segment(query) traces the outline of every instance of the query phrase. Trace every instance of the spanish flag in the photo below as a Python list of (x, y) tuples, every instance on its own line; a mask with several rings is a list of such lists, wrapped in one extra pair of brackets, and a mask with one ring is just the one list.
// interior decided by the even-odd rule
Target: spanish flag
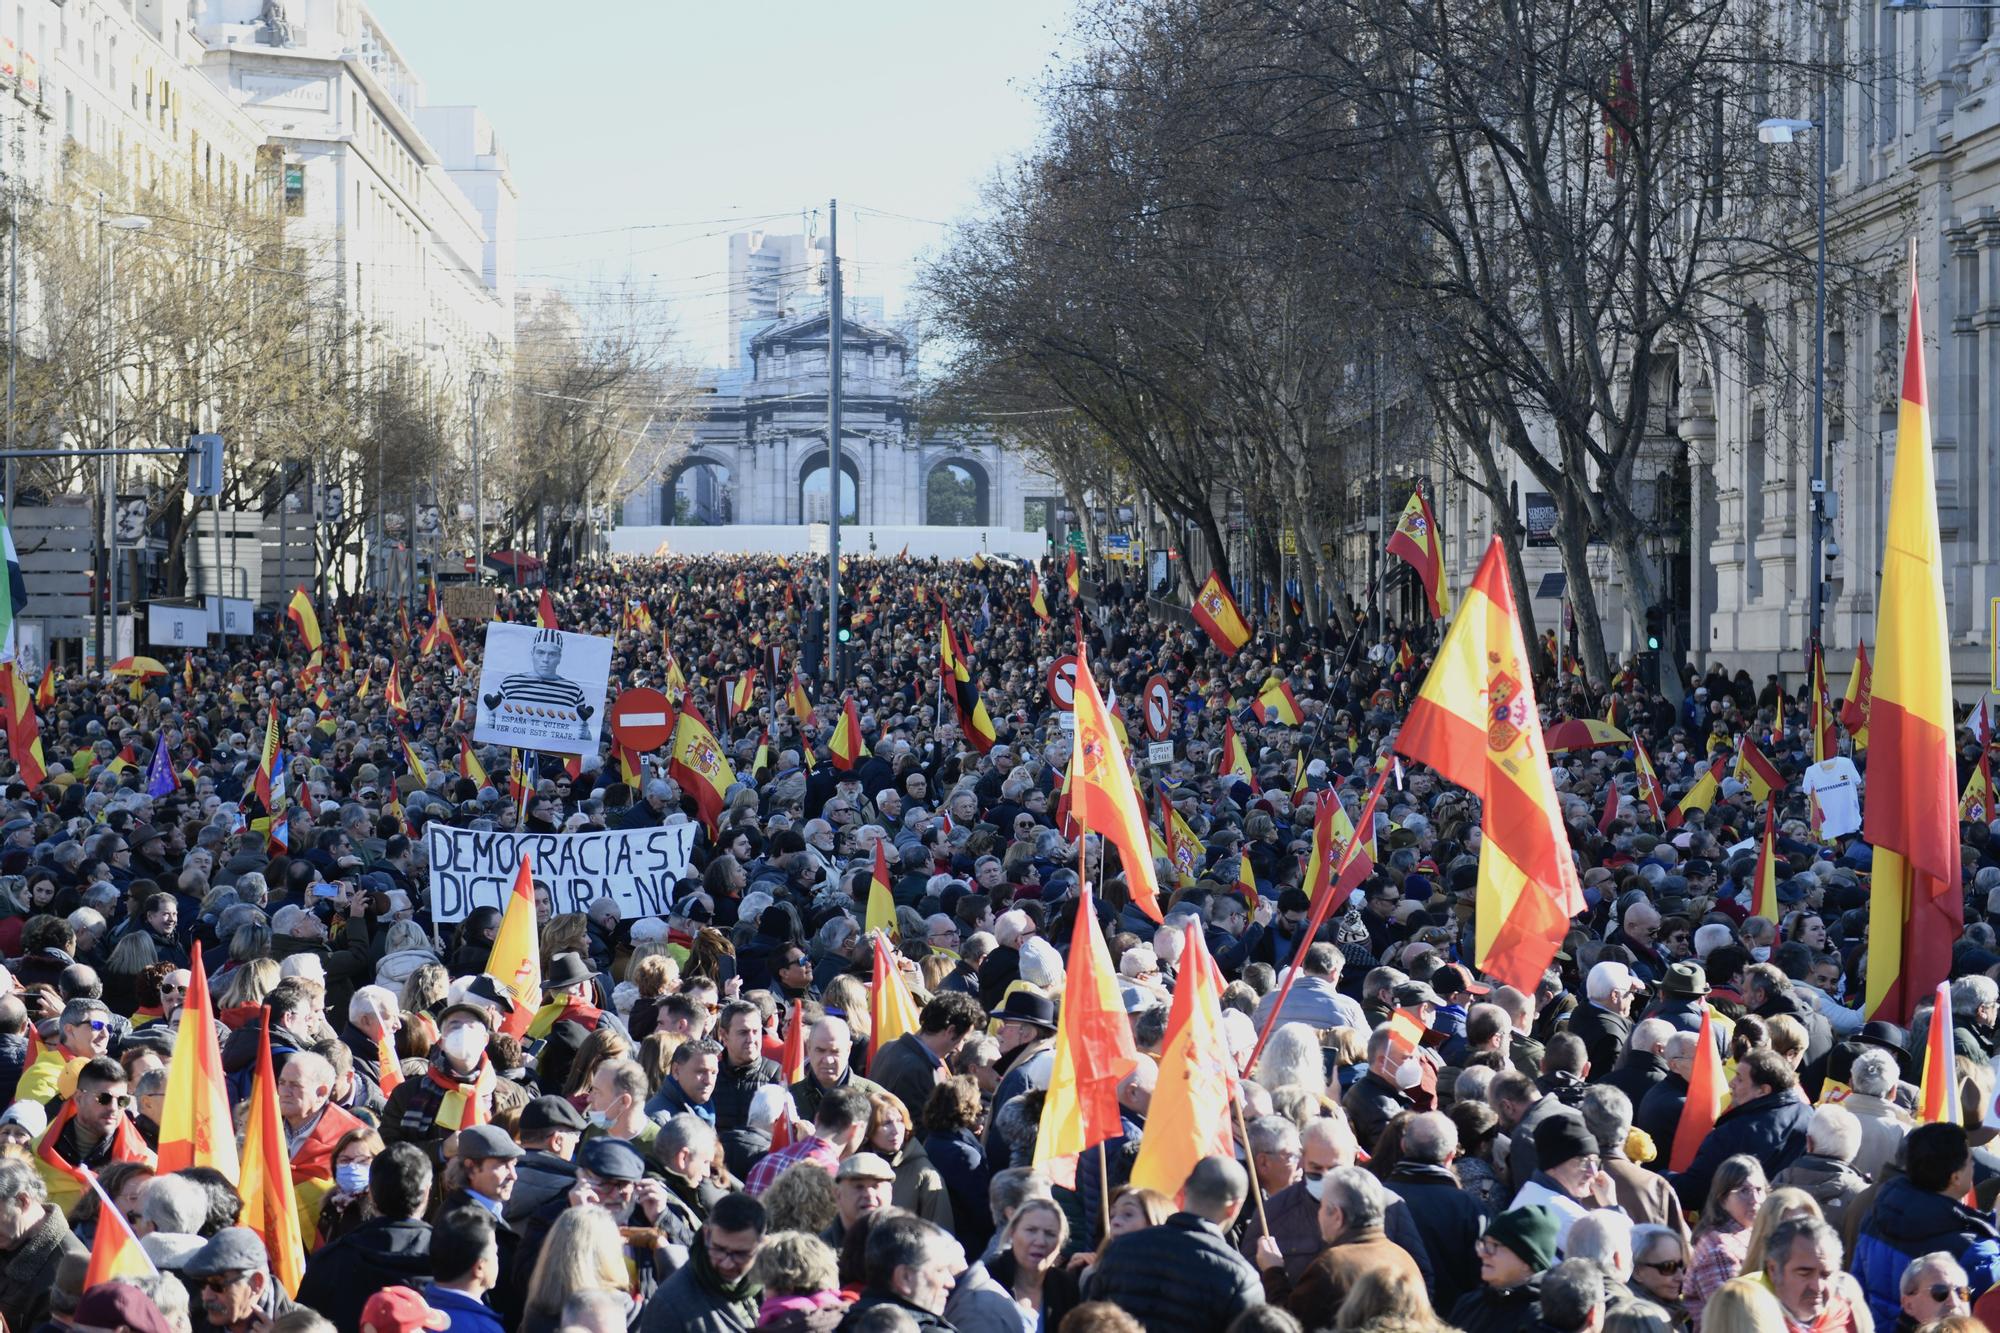
[(238, 1178), (239, 1166), (226, 1081), (200, 941), (194, 942), (189, 983), (175, 1039), (160, 1120), (158, 1169), (163, 1175), (194, 1166), (213, 1167), (231, 1180)]
[(295, 1296), (305, 1268), (305, 1250), (292, 1178), (287, 1141), (280, 1113), (269, 1040), (269, 1009), (265, 1007), (243, 1147), (243, 1168), (238, 1190), (242, 1201), (239, 1224), (258, 1234), (267, 1249), (272, 1273), (290, 1295)]
[(813, 705), (801, 676), (795, 670), (786, 697), (786, 703), (802, 726), (810, 726), (813, 722)]
[(1048, 623), (1051, 618), (1039, 581), (1035, 565), (1031, 562), (1027, 569), (1027, 582), (1031, 607), (1039, 619), (1044, 623)]
[(1075, 733), (1069, 777), (1070, 814), (1086, 829), (1098, 832), (1117, 848), (1132, 902), (1156, 923), (1163, 919), (1157, 900), (1157, 887), (1146, 821), (1123, 747), (1113, 733), (1108, 713), (1079, 642), (1074, 697)]
[(310, 652), (319, 652), (323, 644), (323, 638), (313, 603), (305, 588), (301, 586), (296, 590), (287, 607), (287, 618), (297, 626), (303, 641)]
[(1837, 739), (1825, 674), (1823, 651), (1816, 639), (1810, 649), (1811, 668), (1809, 722), (1812, 735), (1813, 763), (1820, 763), (1837, 753)]
[(1408, 671), (1416, 665), (1416, 659), (1405, 640), (1398, 638), (1398, 651), (1394, 660), (1394, 667), (1400, 671)]
[(352, 670), (352, 651), (348, 641), (344, 621), (338, 621), (336, 627), (336, 660), (339, 668), (343, 674)]
[(1240, 777), (1255, 786), (1255, 776), (1245, 748), (1235, 730), (1234, 718), (1226, 719), (1224, 736), (1218, 748), (1216, 770), (1218, 777), (1225, 778)]
[(997, 741), (997, 731), (972, 679), (968, 655), (955, 633), (948, 611), (940, 604), (939, 671), (944, 690), (952, 699), (966, 743), (981, 755), (989, 752)]
[(1183, 926), (1186, 940), (1179, 982), (1174, 989), (1159, 1067), (1160, 1075), (1130, 1182), (1134, 1187), (1155, 1189), (1169, 1198), (1178, 1197), (1192, 1168), (1205, 1156), (1234, 1154), (1229, 1111), (1236, 1081), (1235, 1066), (1221, 1023), (1220, 976), (1208, 952), (1200, 929), (1191, 921)]
[(885, 839), (877, 839), (873, 854), (873, 868), (866, 902), (864, 930), (868, 932), (882, 931), (893, 939), (900, 935), (886, 857)]
[(712, 834), (717, 833), (726, 793), (737, 779), (722, 747), (698, 712), (690, 707), (679, 711), (672, 736), (668, 774), (681, 789), (694, 797), (703, 821)]
[(1136, 1066), (1136, 1053), (1116, 974), (1086, 884), (1075, 914), (1052, 1065), (1032, 1165), (1074, 1183), (1075, 1158), (1083, 1152), (1122, 1133), (1116, 1086)]
[(253, 791), (261, 803), (266, 814), (275, 814), (283, 805), (283, 789), (278, 777), (279, 727), (275, 701), (268, 705), (266, 730), (260, 751), (260, 757), (254, 780)]
[(458, 768), (461, 776), (470, 779), (482, 788), (490, 785), (487, 774), (474, 752), (469, 740), (462, 739)]
[(393, 712), (405, 718), (409, 716), (408, 704), (400, 680), (400, 662), (392, 664), (392, 669), (384, 689), (384, 701)]
[(416, 779), (420, 787), (427, 788), (429, 784), (427, 771), (420, 758), (415, 751), (408, 737), (400, 734), (398, 738), (405, 753), (407, 769)]
[(124, 1278), (157, 1277), (158, 1272), (123, 1214), (103, 1188), (96, 1175), (85, 1168), (84, 1173), (99, 1202), (98, 1214), (88, 1261), (81, 1289), (87, 1291), (101, 1283)]
[[(62, 1157), (56, 1146), (67, 1124), (78, 1113), (74, 1098), (64, 1103), (45, 1133), (36, 1151), (36, 1163), (53, 1205), (66, 1214), (81, 1197), (88, 1185), (85, 1170), (70, 1163)], [(129, 1114), (121, 1113), (112, 1137), (108, 1160), (136, 1162), (155, 1168), (157, 1157), (148, 1147)]]
[(1359, 828), (1348, 816), (1335, 791), (1323, 791), (1316, 800), (1313, 840), (1302, 885), (1311, 900), (1331, 886), (1337, 903), (1372, 873), (1375, 866), (1374, 828), (1376, 811), (1389, 774), (1381, 773), (1360, 811)]
[(1765, 809), (1764, 828), (1753, 882), (1752, 913), (1776, 924), (1781, 918), (1782, 912), (1778, 897), (1778, 863), (1775, 844), (1775, 802), (1767, 802)]
[(860, 758), (868, 752), (862, 740), (858, 706), (850, 694), (844, 699), (838, 722), (828, 743), (829, 755), (836, 770), (851, 771), (858, 765)]
[[(1960, 799), (1959, 819), (1966, 822), (1989, 822), (1992, 817), (1994, 789), (1991, 767), (1991, 744), (1982, 742), (1979, 762), (1969, 777)], [(1981, 707), (1983, 715), (1986, 705), (1982, 699)]]
[(1855, 663), (1850, 675), (1843, 701), (1840, 719), (1842, 726), (1847, 730), (1856, 751), (1865, 749), (1868, 742), (1868, 724), (1870, 707), (1872, 700), (1872, 669), (1865, 642), (1857, 643)]
[(1250, 910), (1254, 914), (1260, 902), (1254, 870), (1249, 854), (1250, 844), (1246, 842), (1239, 848), (1236, 886)]
[(1670, 1149), (1669, 1166), (1672, 1171), (1685, 1171), (1693, 1162), (1703, 1141), (1712, 1130), (1721, 1113), (1724, 1082), (1721, 1057), (1712, 1027), (1712, 1011), (1704, 1002), (1688, 1082), (1688, 1094), (1683, 1114), (1676, 1128)]
[(1266, 681), (1251, 709), (1262, 723), (1298, 726), (1303, 720), (1302, 710), (1288, 683), (1280, 676), (1273, 675)]
[(1217, 572), (1212, 571), (1201, 586), (1190, 609), (1193, 617), (1225, 658), (1231, 657), (1250, 641), (1251, 633), (1232, 594)]
[(1173, 805), (1162, 787), (1158, 795), (1161, 812), (1161, 826), (1152, 839), (1154, 856), (1166, 859), (1174, 866), (1179, 880), (1184, 884), (1194, 883), (1206, 849)]
[(1412, 493), (1385, 548), (1386, 554), (1400, 558), (1415, 570), (1423, 587), (1432, 617), (1440, 620), (1451, 612), (1449, 591), (1445, 584), (1442, 539), (1429, 504), (1422, 491)]
[(531, 860), (524, 852), (483, 972), (507, 987), (515, 1001), (514, 1009), (502, 1018), (499, 1030), (519, 1039), (527, 1030), (542, 999), (540, 957)]
[(1926, 1040), (1915, 1119), (1917, 1124), (1956, 1123), (1960, 1122), (1959, 1086), (1955, 1068), (1954, 1025), (1948, 982), (1939, 981), (1935, 989), (1934, 1008)]
[(1947, 649), (1949, 635), (1922, 345), (1921, 317), (1913, 263), (1910, 312), (1895, 459), (1878, 600), (1878, 642), (1869, 709), (1869, 784), (1862, 834), (1874, 850), (1868, 931), (1865, 1015), (1907, 1024), (1921, 998), (1948, 975), (1954, 946), (1963, 929), (1954, 752), (1955, 717)]
[(0, 704), (4, 704), (9, 754), (17, 766), (20, 781), (32, 792), (44, 783), (47, 771), (30, 687), (12, 660), (0, 664)]
[(1073, 547), (1067, 552), (1065, 567), (1065, 583), (1070, 599), (1075, 600), (1080, 596), (1080, 581), (1079, 564), (1076, 552)]
[(549, 590), (545, 586), (539, 593), (537, 607), (537, 624), (540, 629), (559, 629), (556, 613)]
[(871, 1067), (878, 1051), (904, 1034), (919, 1031), (918, 1009), (906, 983), (896, 968), (893, 952), (886, 937), (879, 933), (873, 936), (873, 976), (870, 999), (872, 1027), (869, 1040), (869, 1062)]
[(628, 747), (620, 745), (616, 747), (621, 780), (636, 792), (642, 786), (643, 774), (640, 756)]
[(1745, 783), (1755, 800), (1761, 803), (1769, 801), (1774, 792), (1783, 790), (1785, 785), (1782, 777), (1770, 759), (1764, 755), (1752, 736), (1746, 733), (1742, 738), (1733, 776)]
[(1718, 755), (1709, 767), (1684, 796), (1673, 811), (1668, 813), (1665, 820), (1665, 827), (1669, 830), (1677, 829), (1683, 824), (1689, 814), (1702, 812), (1712, 808), (1718, 796), (1727, 755)]
[(1460, 614), (1456, 617), (1394, 747), (1404, 756), (1429, 766), (1482, 799), (1482, 845), (1477, 886), (1477, 967), (1506, 984), (1529, 990), (1539, 983), (1573, 917), (1586, 910), (1550, 774), (1530, 673), (1530, 664), (1499, 539), (1489, 545)]

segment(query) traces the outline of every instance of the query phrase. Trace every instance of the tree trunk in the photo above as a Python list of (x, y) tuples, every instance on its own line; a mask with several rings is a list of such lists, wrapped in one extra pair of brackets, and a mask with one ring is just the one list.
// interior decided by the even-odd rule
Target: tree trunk
[[(1561, 513), (1557, 534), (1565, 570), (1570, 601), (1578, 626), (1585, 676), (1594, 688), (1603, 686), (1610, 676), (1595, 588), (1590, 581), (1588, 563), (1588, 518), (1577, 511), (1583, 507), (1566, 496), (1559, 502)], [(1562, 633), (1558, 628), (1557, 679), (1561, 680)]]

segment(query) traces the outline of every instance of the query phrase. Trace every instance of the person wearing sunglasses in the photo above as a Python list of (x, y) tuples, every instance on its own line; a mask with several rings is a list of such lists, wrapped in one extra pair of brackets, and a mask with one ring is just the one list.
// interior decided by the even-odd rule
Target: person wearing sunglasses
[(1917, 1327), (1941, 1318), (1970, 1315), (1969, 1278), (1964, 1268), (1946, 1251), (1937, 1251), (1914, 1258), (1904, 1270), (1900, 1284), (1902, 1313)]
[(269, 1328), (272, 1320), (297, 1308), (271, 1273), (268, 1252), (258, 1234), (245, 1227), (230, 1227), (220, 1230), (181, 1267), (182, 1275), (198, 1282), (197, 1292), (207, 1327), (217, 1333), (246, 1333)]
[(1632, 1229), (1633, 1271), (1630, 1284), (1636, 1294), (1659, 1305), (1675, 1317), (1677, 1327), (1685, 1327), (1685, 1314), (1681, 1305), (1682, 1283), (1686, 1268), (1686, 1250), (1679, 1232), (1667, 1226), (1641, 1225)]
[(73, 1114), (65, 1120), (52, 1145), (57, 1156), (73, 1166), (96, 1168), (115, 1160), (129, 1160), (144, 1152), (144, 1142), (129, 1117), (135, 1105), (123, 1066), (108, 1057), (93, 1057), (78, 1071)]

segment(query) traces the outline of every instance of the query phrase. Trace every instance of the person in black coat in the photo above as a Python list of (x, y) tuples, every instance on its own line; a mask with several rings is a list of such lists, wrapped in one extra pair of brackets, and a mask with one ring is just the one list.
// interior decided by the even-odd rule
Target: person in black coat
[(1480, 1284), (1479, 1263), (1475, 1247), (1486, 1225), (1485, 1211), (1476, 1200), (1462, 1189), (1448, 1162), (1457, 1150), (1458, 1137), (1455, 1123), (1443, 1113), (1431, 1112), (1412, 1117), (1403, 1130), (1403, 1155), (1384, 1183), (1391, 1192), (1403, 1199), (1434, 1263), (1432, 1297), (1437, 1308), (1448, 1309)]
[(1135, 1318), (1150, 1333), (1206, 1333), (1228, 1327), (1242, 1312), (1263, 1302), (1263, 1285), (1253, 1265), (1229, 1245), (1226, 1236), (1248, 1196), (1249, 1180), (1243, 1167), (1231, 1159), (1213, 1155), (1198, 1163), (1184, 1186), (1184, 1211), (1174, 1213), (1162, 1224), (1120, 1236), (1104, 1247), (1083, 1288), (1086, 1300), (1110, 1300)]
[(1504, 1212), (1495, 1217), (1476, 1247), (1481, 1286), (1458, 1299), (1448, 1321), (1463, 1333), (1514, 1333), (1534, 1326), (1538, 1320), (1541, 1276), (1554, 1264), (1559, 1221), (1555, 1213), (1544, 1205), (1532, 1205)]
[(1584, 1042), (1590, 1081), (1601, 1081), (1614, 1070), (1631, 1034), (1630, 1008), (1638, 983), (1624, 963), (1600, 962), (1591, 969), (1586, 982), (1587, 999), (1568, 1016), (1569, 1033)]
[(1640, 1106), (1649, 1088), (1666, 1079), (1671, 1072), (1666, 1059), (1666, 1046), (1674, 1031), (1670, 1024), (1658, 1019), (1645, 1019), (1636, 1024), (1618, 1065), (1599, 1081), (1624, 1092), (1634, 1107)]
[(1696, 1213), (1704, 1206), (1715, 1170), (1731, 1155), (1746, 1154), (1757, 1158), (1771, 1176), (1785, 1169), (1804, 1152), (1813, 1107), (1799, 1095), (1797, 1078), (1787, 1060), (1769, 1048), (1758, 1048), (1739, 1060), (1730, 1087), (1733, 1103), (1717, 1120), (1686, 1170), (1669, 1175), (1686, 1211)]
[(921, 1123), (933, 1089), (942, 1081), (945, 1060), (955, 1053), (975, 1027), (984, 1024), (985, 1010), (971, 997), (955, 993), (941, 993), (928, 1000), (919, 1014), (919, 1028), (878, 1049), (866, 1072), (866, 1077), (903, 1101), (913, 1124)]
[(1358, 1142), (1364, 1151), (1373, 1151), (1384, 1129), (1397, 1114), (1414, 1108), (1414, 1103), (1398, 1084), (1396, 1074), (1403, 1061), (1391, 1049), (1386, 1028), (1377, 1028), (1367, 1039), (1367, 1069), (1342, 1096), (1342, 1105)]
[(724, 1004), (718, 1017), (717, 1036), (725, 1049), (710, 1102), (718, 1131), (742, 1130), (748, 1126), (751, 1102), (759, 1088), (769, 1085), (783, 1085), (783, 1073), (776, 1062), (762, 1055), (763, 1022), (761, 1009), (751, 1001), (738, 999)]
[(371, 1295), (394, 1284), (420, 1288), (433, 1276), (429, 1252), (431, 1227), (421, 1219), (429, 1201), (432, 1177), (429, 1157), (413, 1143), (394, 1143), (378, 1154), (370, 1168), (369, 1196), (378, 1214), (310, 1256), (296, 1300), (321, 1313), (341, 1329), (360, 1328), (362, 1310)]

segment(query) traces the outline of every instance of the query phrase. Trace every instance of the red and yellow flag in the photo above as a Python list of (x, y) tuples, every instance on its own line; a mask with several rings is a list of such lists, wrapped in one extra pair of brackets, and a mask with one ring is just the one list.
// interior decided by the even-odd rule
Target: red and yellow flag
[(458, 770), (462, 776), (470, 779), (482, 788), (490, 785), (487, 774), (474, 752), (470, 742), (462, 739)]
[(1764, 828), (1753, 882), (1752, 913), (1774, 923), (1780, 921), (1782, 911), (1778, 897), (1778, 863), (1775, 844), (1775, 802), (1767, 802), (1765, 810)]
[(20, 780), (31, 792), (38, 789), (46, 779), (47, 770), (30, 688), (13, 661), (0, 663), (0, 705), (4, 705), (9, 754), (16, 765)]
[(261, 803), (266, 814), (276, 814), (283, 803), (283, 792), (277, 780), (277, 764), (279, 745), (279, 726), (275, 700), (268, 705), (266, 730), (260, 751), (260, 759), (253, 782), (253, 791)]
[(537, 605), (537, 624), (539, 628), (552, 629), (559, 628), (556, 613), (549, 590), (545, 586), (539, 593)]
[(798, 673), (794, 672), (786, 697), (787, 704), (802, 727), (810, 727), (813, 721), (813, 705), (802, 678)]
[(1733, 776), (1746, 784), (1754, 801), (1761, 803), (1770, 801), (1774, 793), (1785, 789), (1784, 780), (1774, 764), (1761, 750), (1752, 736), (1746, 733), (1742, 737)]
[(1676, 1128), (1670, 1151), (1669, 1166), (1672, 1171), (1682, 1171), (1692, 1164), (1702, 1142), (1713, 1128), (1721, 1113), (1724, 1084), (1721, 1058), (1712, 1027), (1712, 1011), (1704, 1003), (1688, 1081), (1688, 1095), (1683, 1114)]
[(836, 770), (851, 771), (867, 751), (862, 741), (861, 728), (857, 704), (851, 695), (844, 699), (838, 721), (828, 743), (829, 755)]
[(1477, 885), (1475, 966), (1506, 984), (1528, 990), (1539, 983), (1573, 917), (1586, 910), (1550, 773), (1524, 643), (1500, 540), (1494, 538), (1395, 744), (1396, 751), (1431, 768), (1482, 798), (1482, 846)]
[(1936, 987), (1933, 1013), (1926, 1041), (1915, 1118), (1917, 1124), (1957, 1123), (1961, 1120), (1957, 1077), (1955, 1067), (1954, 1025), (1948, 982), (1939, 982)]
[(200, 941), (193, 943), (190, 981), (175, 1039), (160, 1120), (158, 1168), (163, 1175), (194, 1166), (212, 1167), (234, 1181), (239, 1173), (237, 1146), (231, 1127), (231, 1108)]
[(1668, 813), (1664, 826), (1670, 830), (1680, 827), (1689, 814), (1711, 809), (1719, 795), (1719, 789), (1727, 759), (1727, 755), (1718, 755), (1709, 767), (1684, 796), (1673, 811)]
[(1065, 584), (1069, 596), (1073, 601), (1080, 596), (1080, 578), (1079, 563), (1076, 551), (1072, 548), (1067, 553), (1065, 565)]
[(919, 1027), (918, 1009), (906, 983), (896, 967), (894, 952), (884, 934), (873, 935), (873, 977), (870, 1000), (872, 1027), (869, 1042), (869, 1058), (871, 1066), (879, 1050), (905, 1033), (917, 1032)]
[(269, 1009), (265, 1008), (243, 1148), (242, 1173), (238, 1188), (242, 1203), (239, 1224), (255, 1232), (264, 1242), (272, 1272), (289, 1295), (296, 1295), (305, 1268), (305, 1253), (284, 1126), (281, 1117), (269, 1041)]
[(1811, 730), (1813, 763), (1820, 763), (1837, 753), (1837, 741), (1825, 674), (1823, 652), (1816, 639), (1810, 647), (1810, 706), (1808, 712), (1808, 723)]
[(1157, 885), (1147, 825), (1124, 749), (1114, 733), (1110, 717), (1080, 644), (1073, 698), (1076, 727), (1072, 761), (1069, 768), (1071, 816), (1086, 828), (1100, 834), (1118, 850), (1132, 902), (1156, 923), (1163, 919), (1157, 899)]
[(513, 1010), (498, 1023), (501, 1031), (518, 1038), (525, 1032), (542, 1000), (540, 958), (531, 859), (524, 853), (485, 967), (485, 973), (505, 985), (516, 1001)]
[(1192, 616), (1225, 658), (1231, 657), (1251, 640), (1251, 632), (1232, 594), (1217, 572), (1212, 571), (1201, 586), (1190, 609)]
[(1179, 1197), (1189, 1173), (1203, 1157), (1235, 1153), (1229, 1118), (1236, 1073), (1221, 1023), (1219, 974), (1205, 946), (1201, 931), (1191, 922), (1184, 926), (1186, 941), (1179, 982), (1174, 989), (1159, 1067), (1159, 1078), (1130, 1182), (1135, 1187), (1155, 1189), (1171, 1199)]
[(1847, 731), (1857, 752), (1865, 749), (1868, 742), (1868, 723), (1872, 694), (1872, 668), (1865, 641), (1857, 644), (1855, 663), (1850, 675), (1843, 701), (1840, 718), (1841, 724)]
[(873, 866), (865, 909), (864, 930), (870, 932), (883, 931), (893, 938), (899, 935), (895, 908), (886, 856), (885, 839), (879, 839), (874, 843)]
[[(56, 1146), (69, 1122), (77, 1113), (77, 1103), (72, 1099), (64, 1102), (36, 1149), (36, 1165), (54, 1206), (65, 1214), (74, 1206), (87, 1187), (87, 1171), (63, 1158)], [(130, 1114), (121, 1113), (112, 1137), (107, 1160), (137, 1162), (156, 1168), (157, 1156), (147, 1146)], [(57, 1050), (58, 1063), (67, 1063)]]
[(1035, 566), (1031, 561), (1027, 569), (1027, 583), (1031, 608), (1043, 623), (1048, 623), (1051, 618)]
[(1878, 641), (1868, 720), (1870, 739), (1864, 838), (1873, 848), (1864, 1011), (1868, 1018), (1908, 1024), (1920, 999), (1947, 976), (1963, 918), (1953, 741), (1956, 728), (1948, 655), (1949, 634), (1922, 343), (1921, 316), (1914, 267), (1896, 450), (1877, 604)]
[(1387, 554), (1402, 559), (1418, 574), (1433, 619), (1441, 619), (1450, 613), (1451, 603), (1444, 575), (1445, 561), (1441, 537), (1426, 496), (1419, 490), (1412, 493), (1385, 548)]
[(286, 617), (296, 625), (307, 649), (311, 652), (319, 652), (323, 645), (323, 638), (312, 600), (305, 588), (301, 586), (296, 590), (287, 607)]
[(1289, 685), (1282, 677), (1274, 675), (1266, 681), (1251, 708), (1261, 723), (1297, 726), (1303, 721), (1303, 712)]
[(392, 664), (392, 669), (384, 688), (384, 703), (395, 713), (407, 718), (409, 713), (408, 703), (400, 681), (400, 662)]
[(427, 788), (429, 784), (427, 770), (415, 751), (411, 742), (407, 736), (398, 734), (405, 755), (407, 769), (416, 779), (420, 787)]
[(124, 1215), (103, 1188), (96, 1175), (86, 1169), (85, 1174), (98, 1199), (99, 1207), (89, 1258), (81, 1289), (86, 1292), (98, 1284), (116, 1279), (157, 1276), (158, 1272)]
[(1241, 778), (1255, 786), (1255, 776), (1245, 748), (1235, 729), (1233, 717), (1226, 719), (1224, 735), (1217, 751), (1216, 774), (1222, 778)]
[(717, 831), (726, 793), (737, 779), (722, 747), (704, 720), (693, 707), (679, 711), (672, 736), (668, 771), (671, 778), (695, 800), (703, 821), (713, 836)]
[(1074, 1180), (1074, 1162), (1079, 1153), (1123, 1133), (1116, 1093), (1117, 1085), (1136, 1065), (1136, 1052), (1116, 976), (1087, 885), (1083, 886), (1073, 928), (1052, 1066), (1032, 1166)]

